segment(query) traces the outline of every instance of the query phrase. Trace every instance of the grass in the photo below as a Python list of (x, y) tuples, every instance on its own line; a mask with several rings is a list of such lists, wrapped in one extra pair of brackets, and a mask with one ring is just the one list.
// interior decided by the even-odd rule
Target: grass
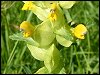
[[(68, 10), (73, 21), (77, 23), (84, 23), (88, 29), (88, 33), (86, 35), (85, 39), (80, 41), (79, 44), (80, 45), (72, 45), (71, 47), (67, 48), (65, 48), (61, 46), (59, 48), (61, 53), (62, 53), (64, 60), (64, 64), (65, 70), (67, 74), (89, 74), (99, 74), (99, 1), (82, 1), (77, 3), (70, 9), (68, 9)], [(1, 24), (1, 73), (10, 74), (32, 74), (38, 70), (39, 68), (43, 66), (43, 62), (41, 62), (33, 58), (30, 52), (26, 46), (27, 45), (23, 42), (18, 41), (14, 41), (10, 39), (8, 37), (14, 33), (20, 32), (19, 31), (18, 27), (22, 21), (26, 20), (29, 14), (29, 12), (23, 11), (21, 9), (23, 5), (23, 4), (21, 1), (17, 2), (12, 2), (8, 1), (10, 2), (6, 2), (2, 4), (1, 5), (1, 19), (2, 17)], [(32, 17), (31, 21), (33, 24), (37, 24), (41, 22), (39, 21), (41, 20), (37, 19), (36, 15), (33, 14)], [(8, 4), (11, 3), (10, 5)]]

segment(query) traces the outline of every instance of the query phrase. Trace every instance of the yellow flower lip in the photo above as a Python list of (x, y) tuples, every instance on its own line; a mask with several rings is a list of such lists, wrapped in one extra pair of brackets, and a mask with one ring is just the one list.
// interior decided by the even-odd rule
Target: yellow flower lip
[(78, 25), (74, 28), (72, 32), (74, 33), (74, 36), (80, 39), (84, 39), (85, 37), (84, 36), (87, 32), (87, 28), (82, 24), (80, 24)]
[(32, 1), (26, 1), (22, 8), (22, 10), (31, 10), (33, 8), (33, 4)]
[(25, 36), (26, 38), (31, 36), (30, 33), (26, 32), (24, 32), (23, 34), (24, 38)]
[(56, 3), (52, 3), (51, 5), (51, 9), (55, 10), (57, 8), (57, 4)]
[(27, 21), (23, 21), (20, 25), (20, 30), (23, 31), (23, 35), (24, 37), (28, 37), (32, 36), (34, 29), (34, 27)]
[(55, 21), (57, 18), (57, 14), (55, 13), (57, 6), (56, 8), (56, 3), (52, 3), (51, 5), (51, 9), (49, 15), (50, 16), (48, 16), (51, 21)]
[(51, 13), (49, 14), (49, 18), (51, 21), (55, 21), (57, 19), (57, 15), (55, 13)]

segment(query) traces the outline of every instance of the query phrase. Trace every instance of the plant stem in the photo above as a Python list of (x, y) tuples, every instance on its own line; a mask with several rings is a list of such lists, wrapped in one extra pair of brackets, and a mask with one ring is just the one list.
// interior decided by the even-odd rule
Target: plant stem
[(71, 22), (72, 20), (72, 19), (69, 12), (67, 11), (69, 10), (64, 10), (63, 8), (63, 10), (66, 14), (65, 15), (66, 17), (68, 22)]
[(81, 67), (78, 57), (75, 45), (74, 44), (74, 49), (76, 54), (76, 58), (78, 63), (79, 68), (81, 69)]
[(93, 74), (93, 73), (97, 68), (99, 65), (99, 64), (98, 62), (92, 71), (91, 74)]
[(70, 57), (70, 65), (69, 63), (70, 66), (69, 67), (71, 72), (72, 67), (71, 69), (72, 65), (73, 55), (72, 56), (73, 50), (73, 46), (71, 46)]
[[(91, 49), (90, 46), (90, 41), (89, 32), (87, 33), (87, 37), (88, 47), (88, 51), (89, 53)], [(90, 55), (88, 52), (88, 60), (89, 62)]]
[(3, 74), (5, 74), (7, 69), (8, 69), (9, 64), (10, 65), (13, 58), (11, 57), (14, 57), (15, 52), (14, 54), (15, 50), (16, 46), (17, 48), (18, 41), (16, 41), (12, 51), (8, 59), (7, 63), (7, 67), (5, 69)]
[(86, 57), (83, 51), (82, 47), (80, 47), (81, 51), (83, 54), (84, 58), (86, 62), (87, 68), (86, 73), (88, 74), (89, 69), (91, 71), (92, 71), (87, 59), (86, 58)]
[(26, 21), (29, 21), (30, 22), (33, 12), (31, 10), (28, 16)]

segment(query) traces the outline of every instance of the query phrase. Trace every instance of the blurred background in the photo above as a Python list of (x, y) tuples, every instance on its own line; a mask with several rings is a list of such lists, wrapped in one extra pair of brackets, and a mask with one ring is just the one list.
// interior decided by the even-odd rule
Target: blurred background
[[(12, 40), (8, 37), (11, 35), (20, 32), (19, 29), (19, 25), (25, 20), (26, 20), (30, 12), (31, 11), (22, 11), (21, 9), (24, 3), (20, 1), (1, 1), (1, 73), (12, 74), (32, 74), (37, 71), (37, 70), (43, 66), (43, 62), (41, 62), (33, 58), (30, 52), (26, 46), (25, 42), (20, 41)], [(83, 23), (88, 28), (88, 32), (86, 36), (86, 39), (81, 41), (80, 44), (83, 47), (84, 51), (89, 53), (84, 54), (90, 56), (85, 58), (88, 58), (87, 62), (88, 62), (87, 64), (89, 65), (91, 70), (88, 70), (88, 72), (89, 73), (94, 73), (98, 74), (99, 72), (99, 1), (81, 1), (77, 3), (70, 9), (68, 9), (68, 10), (73, 21), (77, 23)], [(70, 62), (67, 61), (71, 60), (66, 57), (68, 57), (70, 48), (65, 48), (61, 47), (61, 50), (60, 50), (65, 60), (65, 65), (66, 73), (82, 73), (87, 73), (85, 70), (87, 70), (87, 69), (83, 68), (86, 66), (83, 66), (82, 71), (78, 70), (81, 68), (78, 69), (75, 69), (75, 67), (73, 71), (71, 70), (73, 69), (68, 66)], [(36, 25), (40, 23), (41, 22), (37, 17), (37, 16), (33, 14), (32, 16), (31, 23)], [(85, 61), (81, 61), (82, 60), (82, 56), (79, 56), (80, 57), (79, 59), (80, 63), (82, 62), (82, 65), (86, 64), (86, 62)], [(80, 48), (77, 47), (76, 50), (79, 51), (80, 51)], [(77, 64), (77, 62), (74, 62), (74, 64)], [(73, 56), (75, 55), (73, 52)], [(86, 67), (89, 69), (87, 65)], [(92, 70), (93, 72), (90, 71)], [(81, 55), (81, 51), (80, 54)], [(77, 66), (76, 68), (78, 68)]]

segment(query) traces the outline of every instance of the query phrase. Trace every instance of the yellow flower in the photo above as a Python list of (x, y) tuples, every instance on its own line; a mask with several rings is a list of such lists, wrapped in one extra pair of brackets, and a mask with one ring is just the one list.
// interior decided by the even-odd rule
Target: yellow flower
[(74, 29), (73, 27), (72, 33), (74, 33), (74, 36), (80, 39), (84, 39), (85, 38), (84, 35), (86, 34), (87, 30), (87, 28), (82, 24), (77, 25)]
[(31, 10), (33, 8), (33, 4), (32, 1), (26, 1), (22, 8), (22, 10)]
[(56, 3), (52, 3), (51, 5), (51, 9), (55, 10), (57, 8), (57, 4)]
[(55, 13), (51, 13), (49, 14), (49, 18), (51, 21), (55, 21), (57, 19), (57, 15)]
[(20, 30), (24, 31), (23, 32), (23, 36), (25, 37), (29, 37), (32, 36), (34, 29), (34, 28), (29, 22), (25, 21), (23, 21), (20, 25)]
[(55, 11), (56, 11), (57, 6), (56, 3), (52, 3), (51, 5), (51, 9), (49, 15), (48, 16), (51, 21), (55, 21), (57, 19), (57, 15)]

